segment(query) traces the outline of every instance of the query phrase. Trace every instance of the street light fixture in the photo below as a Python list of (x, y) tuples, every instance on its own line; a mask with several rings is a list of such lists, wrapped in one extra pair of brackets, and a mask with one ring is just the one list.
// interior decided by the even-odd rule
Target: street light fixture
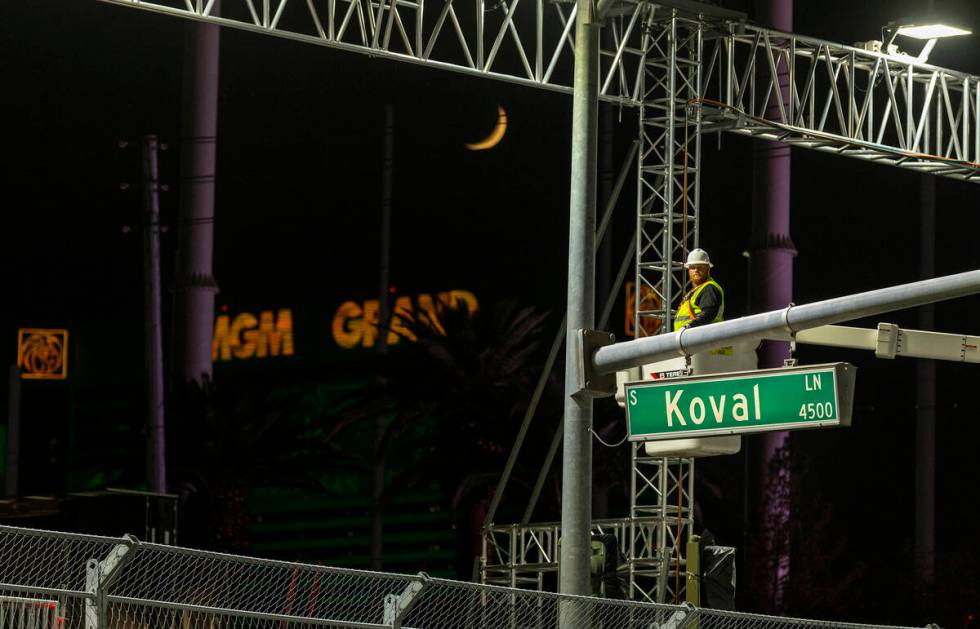
[(894, 44), (896, 37), (900, 36), (927, 41), (915, 59), (921, 63), (926, 62), (938, 39), (958, 36), (969, 35), (972, 31), (934, 19), (906, 19), (889, 23), (882, 30), (882, 51), (890, 54), (903, 55)]
[(934, 39), (973, 34), (972, 31), (942, 23), (931, 23), (933, 24), (910, 25), (902, 26), (897, 29), (896, 34), (917, 39)]

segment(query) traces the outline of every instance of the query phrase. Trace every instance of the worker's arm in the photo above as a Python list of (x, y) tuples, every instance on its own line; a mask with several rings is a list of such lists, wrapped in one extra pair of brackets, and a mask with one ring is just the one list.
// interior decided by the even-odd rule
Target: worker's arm
[(692, 320), (688, 327), (696, 327), (709, 324), (714, 321), (718, 314), (722, 304), (722, 296), (719, 290), (713, 285), (707, 285), (698, 296), (697, 305), (701, 308), (701, 312)]

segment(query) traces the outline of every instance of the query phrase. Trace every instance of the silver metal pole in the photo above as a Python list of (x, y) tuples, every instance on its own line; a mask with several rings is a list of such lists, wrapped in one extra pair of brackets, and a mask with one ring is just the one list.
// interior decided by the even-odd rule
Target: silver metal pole
[(148, 490), (155, 493), (166, 493), (166, 481), (164, 391), (160, 257), (159, 185), (158, 174), (158, 141), (156, 135), (146, 135), (142, 143), (142, 192), (144, 209), (143, 224), (144, 246), (144, 315), (145, 343), (144, 348), (147, 424), (146, 458)]
[(6, 448), (5, 483), (5, 492), (7, 496), (17, 496), (19, 489), (20, 414), (21, 384), (20, 369), (15, 365), (11, 365), (9, 372)]
[(685, 328), (677, 332), (641, 338), (600, 348), (593, 357), (593, 364), (598, 373), (608, 373), (680, 355), (687, 355), (727, 346), (736, 341), (760, 338), (767, 334), (781, 331), (791, 334), (805, 329), (867, 317), (893, 311), (980, 293), (980, 269), (948, 276), (885, 288), (777, 310), (695, 328)]
[[(589, 593), (591, 490), (591, 456), (592, 398), (586, 395), (572, 396), (568, 392), (576, 389), (576, 354), (572, 336), (580, 329), (592, 327), (594, 323), (595, 221), (598, 94), (599, 90), (598, 53), (599, 25), (593, 21), (594, 6), (592, 0), (577, 0), (572, 130), (571, 177), (569, 224), (567, 323), (562, 486), (562, 534), (559, 589), (560, 593), (585, 595)], [(563, 609), (560, 626), (570, 626), (575, 619), (571, 609)]]

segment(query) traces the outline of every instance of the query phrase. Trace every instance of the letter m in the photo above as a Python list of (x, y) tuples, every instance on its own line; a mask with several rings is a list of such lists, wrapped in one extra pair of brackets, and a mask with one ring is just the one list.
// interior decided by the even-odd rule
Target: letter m
[(294, 354), (292, 313), (290, 309), (280, 309), (273, 320), (273, 311), (263, 311), (260, 315), (258, 348), (256, 353), (256, 357), (275, 356), (290, 356)]

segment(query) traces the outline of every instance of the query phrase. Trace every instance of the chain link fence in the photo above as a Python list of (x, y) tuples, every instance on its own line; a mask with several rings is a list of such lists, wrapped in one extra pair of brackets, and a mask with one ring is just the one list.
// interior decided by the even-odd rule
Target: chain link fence
[(862, 629), (874, 626), (782, 618), (679, 606), (589, 598), (432, 578), (425, 575), (389, 574), (252, 558), (140, 542), (134, 538), (101, 537), (0, 526), (0, 629), (288, 629), (307, 627), (450, 629), (694, 629)]

